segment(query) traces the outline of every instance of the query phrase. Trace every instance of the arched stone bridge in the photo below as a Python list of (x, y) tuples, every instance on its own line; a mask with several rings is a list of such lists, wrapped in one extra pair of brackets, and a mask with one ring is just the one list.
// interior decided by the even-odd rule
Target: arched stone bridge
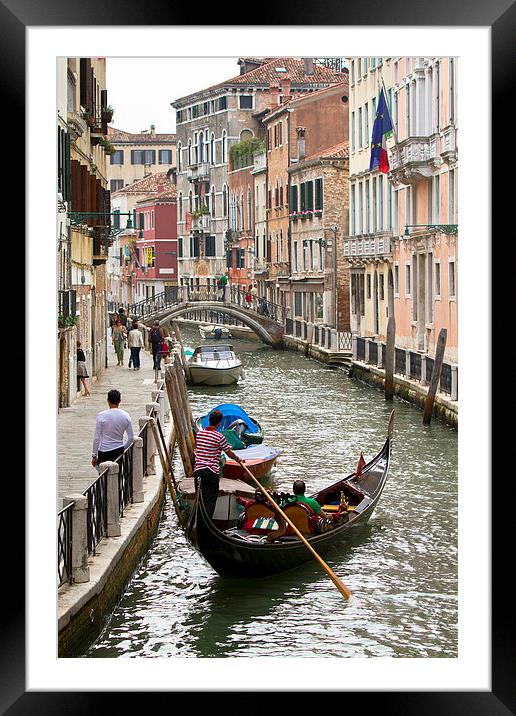
[(154, 297), (127, 307), (127, 312), (130, 317), (135, 317), (149, 326), (157, 319), (161, 325), (167, 324), (176, 318), (195, 310), (204, 309), (226, 314), (241, 321), (258, 335), (263, 342), (275, 348), (283, 348), (284, 327), (287, 309), (264, 299), (254, 298), (250, 305), (245, 300), (245, 294), (238, 286), (226, 287), (224, 297), (217, 295), (219, 291), (213, 287), (201, 286), (192, 287), (171, 287), (165, 292), (159, 294)]

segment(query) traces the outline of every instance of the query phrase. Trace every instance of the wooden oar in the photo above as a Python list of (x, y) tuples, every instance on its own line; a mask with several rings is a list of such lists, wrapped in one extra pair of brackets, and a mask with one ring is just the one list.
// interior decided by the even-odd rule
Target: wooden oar
[(261, 491), (272, 505), (275, 511), (277, 511), (290, 526), (316, 559), (326, 572), (335, 585), (346, 599), (348, 599), (353, 595), (317, 553), (293, 523), (285, 514), (266, 490), (262, 486), (243, 462), (240, 463), (249, 476), (256, 484)]
[[(185, 522), (183, 513), (179, 505), (176, 491), (173, 482), (173, 475), (171, 467), (167, 463), (166, 456), (166, 452), (160, 442), (160, 437), (155, 419), (151, 417), (149, 421), (154, 437), (163, 472), (176, 512), (180, 525), (184, 526)], [(162, 449), (165, 453), (163, 455)]]

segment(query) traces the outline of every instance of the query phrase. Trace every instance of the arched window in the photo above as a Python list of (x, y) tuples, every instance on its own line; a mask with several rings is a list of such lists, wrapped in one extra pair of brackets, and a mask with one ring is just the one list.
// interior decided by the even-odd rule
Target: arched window
[(215, 210), (215, 188), (216, 187), (212, 186), (211, 193), (211, 215), (214, 219), (216, 215)]
[(192, 192), (190, 189), (189, 196), (189, 212), (192, 213), (193, 209), (193, 201)]
[(227, 203), (227, 188), (225, 184), (223, 187), (223, 216), (226, 217), (228, 208)]
[(192, 162), (192, 146), (191, 139), (189, 139), (188, 142), (188, 165), (190, 166)]
[(252, 211), (251, 190), (249, 186), (248, 185), (247, 196), (247, 208), (248, 224), (248, 228), (250, 232), (252, 225)]
[(240, 197), (240, 227), (243, 231), (245, 228), (245, 222), (244, 203), (244, 199), (243, 192), (241, 192)]
[(179, 221), (182, 221), (183, 219), (183, 196), (181, 191), (179, 194), (179, 207), (178, 205), (179, 211)]
[(182, 157), (181, 152), (182, 146), (180, 141), (177, 145), (177, 162), (178, 172), (182, 172)]
[(215, 163), (215, 142), (214, 135), (212, 132), (210, 142), (210, 156), (211, 164), (214, 165)]
[(222, 134), (222, 164), (226, 163), (226, 131), (224, 130)]
[(198, 157), (199, 157), (198, 161), (201, 163), (203, 162), (204, 152), (204, 133), (201, 131), (198, 136)]

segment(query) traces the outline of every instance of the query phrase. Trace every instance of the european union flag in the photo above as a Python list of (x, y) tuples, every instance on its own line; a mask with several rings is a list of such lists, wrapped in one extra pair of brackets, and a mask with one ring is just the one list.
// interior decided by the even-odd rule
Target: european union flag
[(372, 132), (370, 164), (369, 169), (370, 171), (377, 168), (382, 172), (387, 173), (389, 170), (389, 166), (386, 143), (386, 139), (390, 137), (393, 129), (391, 120), (383, 89), (382, 88), (380, 95), (378, 106)]

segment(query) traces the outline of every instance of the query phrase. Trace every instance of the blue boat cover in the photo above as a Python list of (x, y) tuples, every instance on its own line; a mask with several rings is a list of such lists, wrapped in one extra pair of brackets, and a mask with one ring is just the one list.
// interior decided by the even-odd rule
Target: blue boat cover
[[(218, 429), (220, 431), (228, 428), (228, 427), (234, 420), (241, 419), (246, 423), (248, 433), (259, 433), (259, 427), (241, 407), (235, 404), (222, 404), (213, 409), (219, 410), (223, 415), (223, 419), (221, 424)], [(209, 415), (212, 411), (201, 419), (201, 424), (204, 429), (209, 425)]]

